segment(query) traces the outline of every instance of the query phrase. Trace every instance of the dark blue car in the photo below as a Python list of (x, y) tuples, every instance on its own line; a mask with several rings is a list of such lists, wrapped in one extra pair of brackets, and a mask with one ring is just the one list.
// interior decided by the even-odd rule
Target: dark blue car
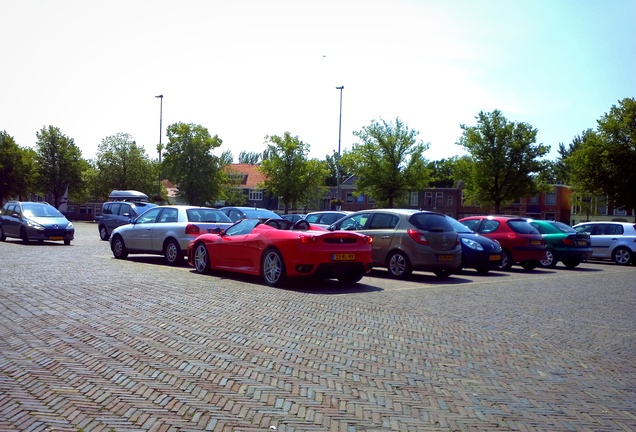
[(480, 273), (484, 274), (488, 272), (492, 269), (499, 269), (501, 264), (502, 252), (502, 248), (498, 242), (475, 233), (463, 224), (451, 217), (447, 216), (449, 222), (453, 228), (458, 234), (461, 242), (462, 250), (462, 269), (469, 268), (475, 269)]

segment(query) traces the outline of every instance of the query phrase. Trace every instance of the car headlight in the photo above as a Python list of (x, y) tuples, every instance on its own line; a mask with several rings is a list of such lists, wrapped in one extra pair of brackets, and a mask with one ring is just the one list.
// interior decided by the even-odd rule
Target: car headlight
[(73, 230), (74, 228), (74, 224), (73, 226), (72, 222), (69, 222), (66, 228), (68, 230)]
[(41, 225), (38, 223), (28, 219), (26, 219), (25, 222), (27, 226), (27, 227), (38, 230), (44, 230), (45, 228)]
[(482, 251), (484, 250), (482, 246), (477, 242), (473, 240), (465, 238), (462, 238), (461, 240), (463, 244), (470, 248), (471, 249), (475, 250)]

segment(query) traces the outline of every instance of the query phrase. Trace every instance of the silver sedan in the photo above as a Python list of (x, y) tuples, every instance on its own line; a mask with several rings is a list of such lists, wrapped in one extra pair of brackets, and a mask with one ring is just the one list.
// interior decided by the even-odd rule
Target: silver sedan
[(130, 254), (150, 254), (163, 255), (168, 264), (175, 265), (183, 261), (189, 244), (192, 240), (201, 234), (211, 232), (217, 229), (223, 229), (231, 225), (232, 221), (223, 213), (217, 209), (205, 207), (178, 205), (166, 205), (151, 208), (128, 224), (114, 229), (109, 240), (114, 257), (120, 259), (125, 259)]

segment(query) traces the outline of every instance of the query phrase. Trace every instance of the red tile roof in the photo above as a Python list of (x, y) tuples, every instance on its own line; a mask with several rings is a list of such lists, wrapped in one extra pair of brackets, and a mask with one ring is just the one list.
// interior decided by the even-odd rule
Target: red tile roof
[(226, 172), (235, 174), (239, 174), (243, 175), (242, 186), (246, 188), (256, 188), (265, 181), (265, 176), (261, 173), (259, 165), (243, 164), (230, 164), (224, 168)]

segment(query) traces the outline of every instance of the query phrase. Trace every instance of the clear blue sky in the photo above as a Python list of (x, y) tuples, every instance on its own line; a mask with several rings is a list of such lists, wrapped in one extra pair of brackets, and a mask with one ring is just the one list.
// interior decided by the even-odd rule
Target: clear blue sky
[(120, 132), (129, 133), (154, 159), (159, 138), (160, 101), (154, 95), (163, 94), (163, 144), (167, 125), (177, 122), (201, 124), (224, 141), (218, 152), (230, 149), (236, 158), (241, 150), (263, 152), (265, 136), (289, 132), (310, 145), (312, 157), (322, 158), (338, 148), (339, 92), (335, 87), (343, 85), (342, 151), (357, 141), (352, 134), (376, 119), (400, 119), (419, 132), (418, 139), (431, 145), (424, 157), (434, 160), (463, 153), (456, 143), (461, 134), (460, 124), (474, 125), (478, 112), (500, 109), (510, 121), (529, 123), (538, 130), (537, 142), (552, 146), (552, 159), (560, 142), (567, 144), (585, 129), (596, 127), (596, 121), (621, 99), (636, 96), (636, 0), (460, 0), (313, 1), (119, 0), (99, 2), (80, 0), (1, 0), (0, 128), (14, 137), (20, 146), (34, 146), (39, 129), (51, 124), (76, 141), (85, 158), (93, 158), (102, 139)]

